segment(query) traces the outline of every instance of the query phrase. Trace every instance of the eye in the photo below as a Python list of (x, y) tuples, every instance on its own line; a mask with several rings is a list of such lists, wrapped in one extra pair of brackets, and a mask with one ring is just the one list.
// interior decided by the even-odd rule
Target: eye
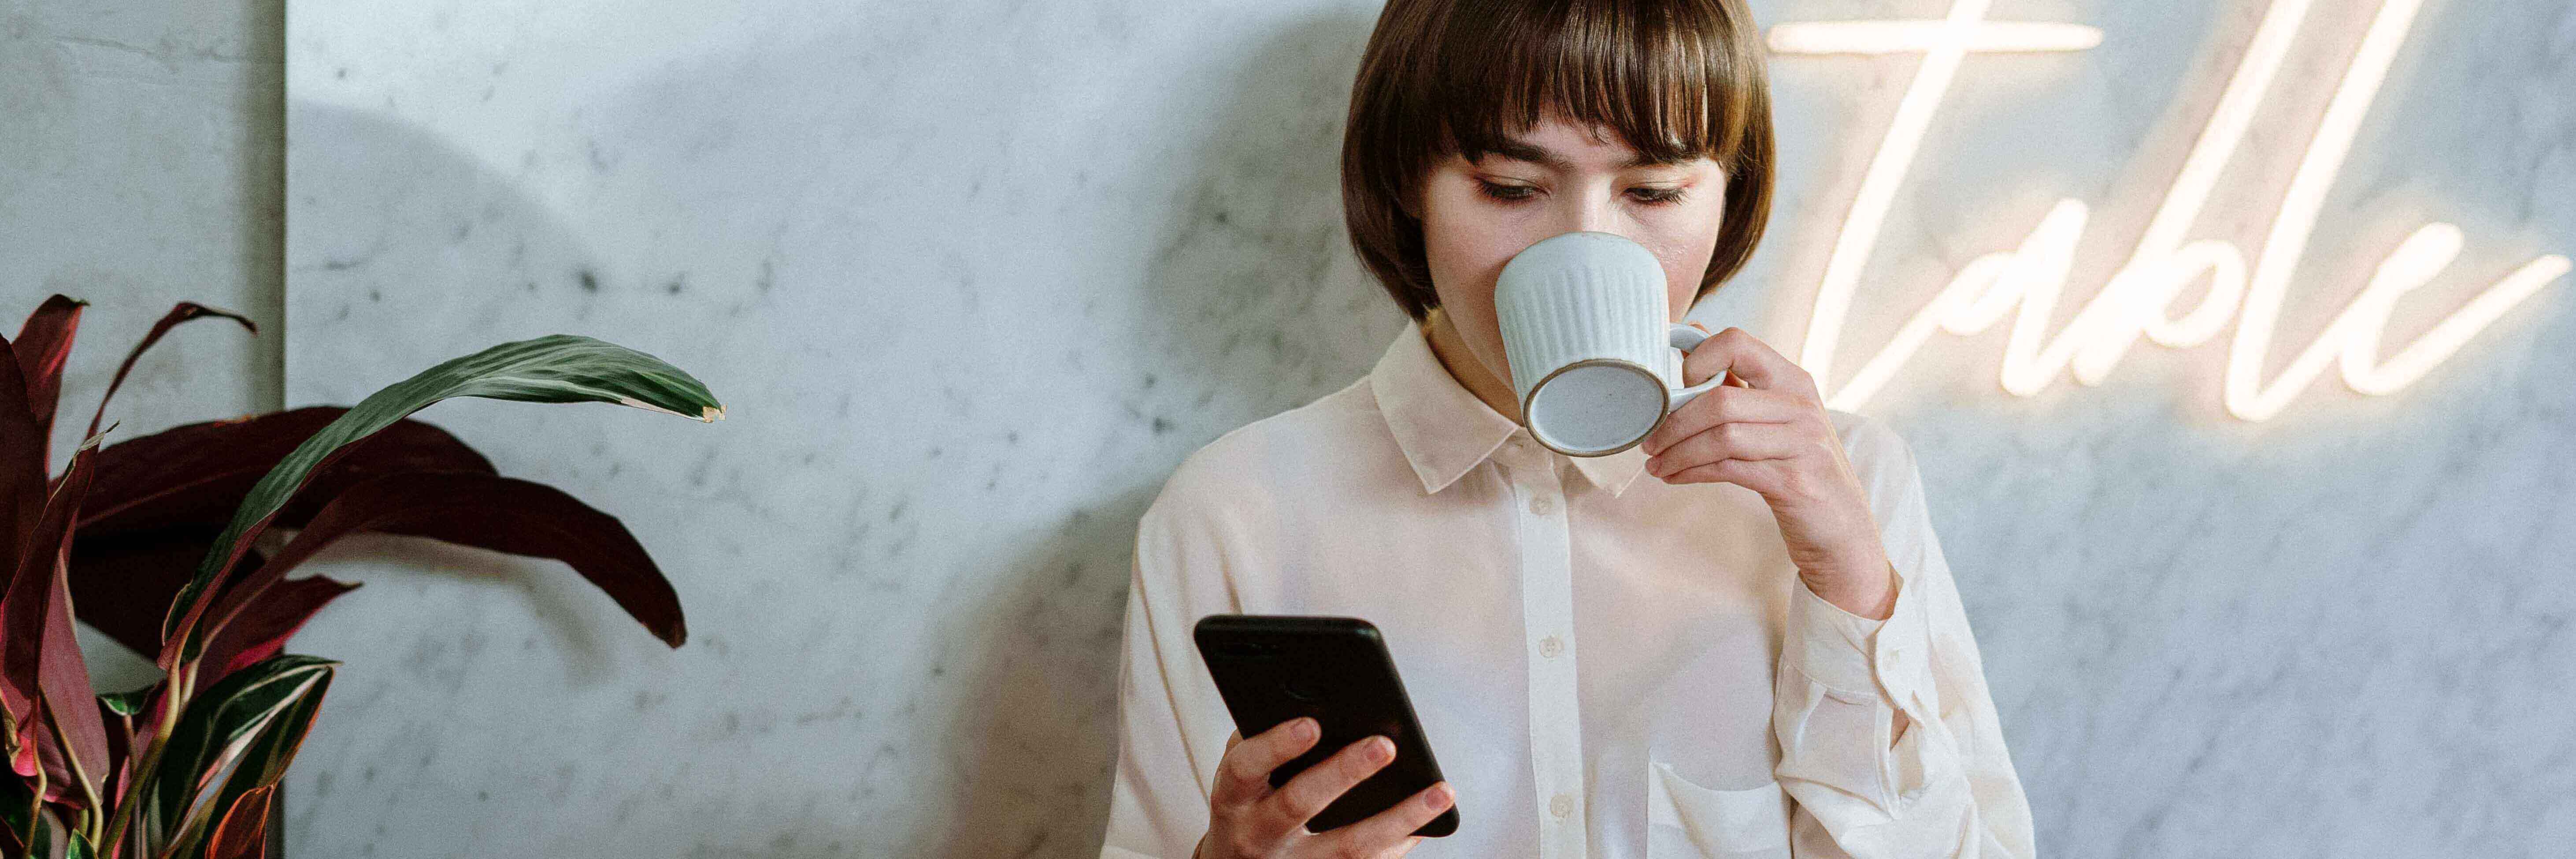
[(1678, 202), (1684, 195), (1684, 189), (1679, 187), (1666, 187), (1640, 186), (1629, 190), (1632, 196), (1642, 202), (1652, 205), (1666, 205)]
[(1529, 186), (1500, 184), (1478, 178), (1476, 181), (1482, 194), (1491, 199), (1506, 202), (1516, 202), (1526, 200), (1535, 195), (1536, 189)]
[[(1538, 193), (1536, 188), (1530, 186), (1498, 183), (1478, 178), (1477, 182), (1480, 193), (1491, 199), (1506, 202), (1518, 202), (1530, 199)], [(1667, 205), (1679, 202), (1685, 195), (1685, 188), (1677, 187), (1639, 186), (1628, 190), (1632, 198), (1649, 205)]]

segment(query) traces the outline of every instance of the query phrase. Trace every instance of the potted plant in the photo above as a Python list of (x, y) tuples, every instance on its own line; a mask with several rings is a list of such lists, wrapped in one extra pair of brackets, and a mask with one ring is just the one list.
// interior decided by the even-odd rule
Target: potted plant
[[(0, 777), (0, 856), (225, 859), (276, 855), (279, 782), (313, 720), (338, 662), (281, 651), (288, 637), (326, 603), (357, 586), (318, 576), (288, 580), (285, 574), (339, 537), (362, 531), (397, 533), (565, 561), (668, 645), (678, 647), (687, 635), (677, 596), (647, 553), (618, 520), (546, 485), (499, 476), (487, 460), (450, 434), (407, 416), (434, 402), (460, 396), (552, 403), (609, 402), (713, 422), (723, 408), (696, 378), (647, 354), (586, 337), (561, 334), (505, 343), (439, 364), (347, 407), (312, 407), (189, 425), (103, 447), (99, 419), (137, 358), (174, 326), (197, 318), (227, 318), (257, 331), (240, 315), (192, 303), (174, 306), (124, 359), (62, 475), (45, 475), (61, 375), (85, 303), (56, 294), (29, 316), (15, 340), (0, 340), (0, 576), (0, 745), (11, 765)], [(73, 635), (74, 617), (156, 661), (163, 678), (141, 689), (97, 694)], [(270, 529), (296, 529), (271, 556), (254, 545)]]

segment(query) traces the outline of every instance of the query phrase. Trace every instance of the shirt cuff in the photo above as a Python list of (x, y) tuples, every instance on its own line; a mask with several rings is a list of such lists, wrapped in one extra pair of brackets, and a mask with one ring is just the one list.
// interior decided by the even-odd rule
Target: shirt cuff
[(1928, 632), (1918, 588), (1901, 571), (1897, 574), (1896, 597), (1891, 615), (1883, 620), (1868, 619), (1842, 609), (1816, 594), (1802, 579), (1794, 582), (1785, 647), (1790, 664), (1843, 700), (1883, 698), (1892, 707), (1899, 710), (1926, 679)]

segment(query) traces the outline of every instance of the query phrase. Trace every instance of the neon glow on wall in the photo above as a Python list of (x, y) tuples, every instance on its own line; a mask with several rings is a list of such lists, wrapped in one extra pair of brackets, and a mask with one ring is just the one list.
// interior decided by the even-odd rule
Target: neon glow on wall
[[(2453, 223), (2427, 223), (2396, 245), (2352, 302), (2267, 385), (2259, 379), (2288, 284), (2360, 125), (2421, 8), (2421, 0), (2384, 0), (2351, 60), (2292, 177), (2250, 273), (2245, 252), (2231, 241), (2186, 238), (2305, 22), (2313, 0), (2275, 0), (2130, 258), (2052, 340), (2042, 330), (2064, 289), (2090, 210), (2081, 200), (2062, 199), (2034, 226), (2018, 248), (1974, 258), (1840, 389), (1832, 386), (1832, 357), (1855, 290), (1891, 202), (1966, 54), (2081, 50), (2100, 44), (2100, 30), (2074, 24), (1986, 22), (1989, 0), (1957, 0), (1944, 19), (1794, 23), (1773, 27), (1766, 40), (1774, 52), (1787, 55), (1923, 53), (1923, 59), (1866, 171), (1823, 274), (1800, 359), (1836, 409), (1857, 410), (1939, 329), (1958, 335), (1979, 334), (2013, 313), (1999, 381), (2006, 391), (2023, 397), (2038, 393), (2071, 366), (2077, 382), (2099, 384), (2142, 335), (2168, 348), (2190, 348), (2213, 338), (2233, 316), (2238, 322), (2227, 356), (2222, 400), (2227, 412), (2250, 422), (2271, 418), (2335, 362), (2346, 385), (2362, 394), (2390, 394), (2423, 377), (2489, 324), (2571, 270), (2567, 256), (2542, 255), (2504, 276), (2384, 362), (2379, 358), (2382, 333), (2398, 298), (2440, 274), (2460, 253), (2466, 238)], [(2211, 285), (2198, 305), (2176, 319), (2169, 303), (2204, 274)]]

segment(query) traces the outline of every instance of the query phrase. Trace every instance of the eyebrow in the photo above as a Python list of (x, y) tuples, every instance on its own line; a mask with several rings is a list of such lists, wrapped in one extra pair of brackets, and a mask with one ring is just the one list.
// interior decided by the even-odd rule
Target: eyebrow
[[(1498, 142), (1491, 152), (1504, 157), (1534, 163), (1559, 171), (1570, 171), (1574, 166), (1571, 161), (1544, 147), (1516, 139), (1507, 138)], [(1680, 159), (1656, 158), (1644, 153), (1638, 153), (1616, 166), (1623, 169), (1645, 166), (1660, 166), (1680, 163)]]

